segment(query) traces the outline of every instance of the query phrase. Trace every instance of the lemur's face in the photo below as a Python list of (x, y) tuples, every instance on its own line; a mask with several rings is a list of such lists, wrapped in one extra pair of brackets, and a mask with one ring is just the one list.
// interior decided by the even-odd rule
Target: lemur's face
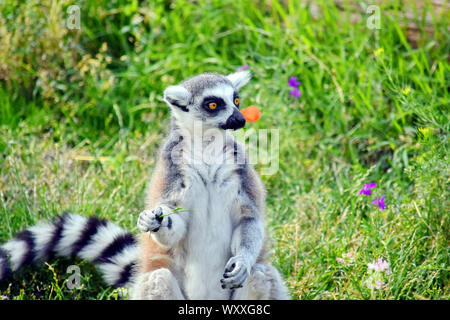
[(188, 79), (177, 85), (168, 87), (164, 92), (164, 99), (171, 108), (173, 114), (180, 125), (189, 127), (196, 123), (200, 122), (207, 127), (225, 129), (239, 129), (245, 126), (245, 119), (239, 110), (240, 106), (239, 89), (249, 81), (251, 76), (250, 72), (246, 71), (241, 71), (227, 76), (216, 74), (207, 73), (198, 75)]

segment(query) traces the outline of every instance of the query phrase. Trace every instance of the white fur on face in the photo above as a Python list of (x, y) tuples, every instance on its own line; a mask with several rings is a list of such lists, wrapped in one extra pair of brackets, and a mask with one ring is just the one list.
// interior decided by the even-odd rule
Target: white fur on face
[[(195, 127), (201, 127), (206, 129), (211, 128), (218, 128), (222, 124), (224, 124), (231, 115), (236, 107), (234, 104), (234, 95), (235, 89), (227, 83), (219, 83), (218, 85), (212, 88), (204, 90), (201, 95), (194, 97), (194, 103), (188, 107), (190, 112), (186, 112), (175, 106), (170, 107), (174, 116), (179, 126), (192, 132)], [(201, 105), (205, 97), (217, 97), (222, 99), (226, 102), (225, 110), (221, 110), (218, 114), (208, 114)]]
[(225, 110), (221, 110), (217, 115), (206, 116), (204, 123), (212, 127), (217, 127), (221, 124), (224, 124), (229, 117), (230, 117), (233, 112), (235, 107), (234, 102), (234, 92), (235, 92), (234, 88), (229, 85), (221, 83), (216, 86), (216, 87), (209, 89), (204, 90), (201, 96), (198, 100), (199, 103), (201, 103), (205, 97), (216, 97), (220, 98), (224, 100), (226, 104)]
[(194, 115), (198, 113), (191, 110), (189, 112), (185, 112), (176, 107), (172, 107), (172, 114), (175, 118), (176, 122), (180, 127), (184, 129), (188, 129), (191, 132), (195, 126), (196, 125), (201, 125), (201, 120), (195, 118)]
[[(234, 92), (240, 90), (244, 85), (248, 83), (251, 77), (251, 72), (246, 70), (237, 72), (225, 76), (217, 74), (211, 74), (205, 73), (188, 79), (178, 85), (168, 87), (164, 92), (164, 101), (171, 107), (173, 116), (176, 122), (181, 128), (185, 128), (192, 132), (192, 128), (200, 125), (207, 128), (219, 127), (224, 124), (231, 114), (235, 111), (234, 98)], [(213, 96), (222, 98), (226, 103), (226, 109), (220, 111), (215, 114), (209, 114), (202, 108), (201, 104), (205, 96)]]

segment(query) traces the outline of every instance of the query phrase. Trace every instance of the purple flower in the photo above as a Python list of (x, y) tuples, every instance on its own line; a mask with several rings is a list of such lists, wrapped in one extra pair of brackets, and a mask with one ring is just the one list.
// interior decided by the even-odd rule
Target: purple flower
[(368, 264), (368, 269), (371, 270), (379, 272), (384, 272), (387, 274), (391, 274), (390, 264), (385, 260), (382, 258), (378, 258), (377, 261), (373, 261), (373, 262)]
[(370, 203), (377, 205), (380, 209), (380, 210), (384, 210), (386, 207), (384, 200), (385, 199), (385, 195), (382, 195), (381, 198), (376, 197), (378, 198)]
[(10, 300), (8, 296), (2, 295), (0, 295), (0, 300)]
[(371, 195), (371, 189), (377, 186), (377, 184), (375, 183), (367, 183), (369, 184), (364, 184), (361, 190), (360, 189), (360, 194), (362, 194), (367, 195), (365, 196)]
[(249, 66), (250, 65), (246, 64), (242, 66), (241, 66), (236, 69), (237, 71), (241, 71), (249, 68)]
[(301, 93), (298, 88), (293, 89), (291, 92), (290, 90), (290, 95), (297, 98), (301, 97)]
[(297, 77), (293, 76), (294, 77), (290, 77), (288, 82), (289, 86), (290, 86), (298, 90), (298, 86), (302, 83), (297, 80)]

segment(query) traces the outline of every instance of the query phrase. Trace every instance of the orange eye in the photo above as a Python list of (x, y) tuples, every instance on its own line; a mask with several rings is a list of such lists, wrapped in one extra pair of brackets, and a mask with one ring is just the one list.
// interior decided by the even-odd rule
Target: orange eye
[(235, 105), (238, 105), (239, 103), (239, 98), (235, 98), (234, 101)]
[(213, 110), (217, 108), (217, 103), (212, 102), (214, 103), (209, 103), (209, 108)]

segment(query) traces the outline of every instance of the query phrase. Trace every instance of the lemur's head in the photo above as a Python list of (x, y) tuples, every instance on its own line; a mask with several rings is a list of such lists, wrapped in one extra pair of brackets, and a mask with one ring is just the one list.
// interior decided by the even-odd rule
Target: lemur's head
[(198, 122), (208, 127), (225, 129), (239, 129), (245, 126), (245, 119), (239, 110), (240, 106), (239, 91), (251, 78), (251, 73), (248, 71), (241, 71), (225, 76), (220, 74), (208, 73), (197, 75), (186, 80), (177, 85), (170, 86), (164, 90), (164, 101), (172, 108), (172, 113), (178, 124), (189, 127)]

